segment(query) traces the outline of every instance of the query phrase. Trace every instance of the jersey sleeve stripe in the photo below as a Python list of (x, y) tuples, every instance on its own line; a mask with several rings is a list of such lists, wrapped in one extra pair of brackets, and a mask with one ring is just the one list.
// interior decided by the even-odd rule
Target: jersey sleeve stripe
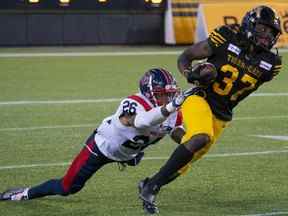
[(146, 111), (148, 111), (152, 109), (152, 107), (142, 98), (136, 95), (132, 95), (127, 98), (132, 99), (136, 101), (143, 106)]
[(213, 37), (217, 40), (223, 43), (226, 42), (226, 39), (220, 34), (215, 31), (214, 31), (211, 33), (212, 37)]
[(212, 37), (210, 37), (210, 39), (217, 47), (219, 45), (218, 41), (217, 41)]
[(223, 43), (227, 40), (219, 33), (215, 31), (211, 32), (216, 35), (215, 36), (219, 38), (219, 39), (223, 41)]
[(216, 35), (215, 32), (215, 31), (211, 33), (209, 38), (210, 38), (211, 41), (217, 46), (224, 44), (226, 40), (224, 38), (224, 40)]
[(282, 64), (278, 65), (275, 65), (273, 71), (272, 70), (273, 76), (279, 75), (278, 74), (280, 71), (282, 67)]
[(218, 40), (218, 43), (222, 44), (226, 41), (224, 41), (216, 36), (213, 36), (212, 34), (212, 38), (216, 40), (217, 42)]
[(274, 68), (277, 69), (281, 69), (282, 65), (275, 65)]

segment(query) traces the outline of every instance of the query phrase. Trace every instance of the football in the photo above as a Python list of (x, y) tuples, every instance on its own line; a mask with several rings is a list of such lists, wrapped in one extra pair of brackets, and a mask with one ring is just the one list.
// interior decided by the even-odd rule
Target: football
[(194, 76), (198, 76), (197, 82), (198, 81), (200, 85), (208, 85), (213, 82), (214, 82), (217, 76), (217, 70), (213, 63), (206, 62), (196, 63), (192, 68), (192, 73), (194, 73)]
[(203, 62), (205, 63), (200, 63), (199, 74), (201, 78), (204, 78), (204, 80), (212, 82), (216, 79), (217, 75), (217, 70), (215, 66), (214, 65), (214, 64), (207, 62)]

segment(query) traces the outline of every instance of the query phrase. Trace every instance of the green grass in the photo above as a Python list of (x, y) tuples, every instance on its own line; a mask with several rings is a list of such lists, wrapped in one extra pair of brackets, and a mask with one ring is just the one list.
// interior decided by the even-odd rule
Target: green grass
[[(261, 155), (216, 157), (215, 154), (278, 151), (288, 150), (287, 141), (260, 138), (252, 135), (271, 135), (288, 136), (288, 103), (287, 96), (274, 96), (272, 97), (250, 97), (239, 105), (235, 111), (235, 119), (225, 131), (218, 143), (211, 150), (205, 158), (193, 164), (192, 170), (162, 190), (158, 198), (161, 215), (174, 216), (190, 215), (201, 216), (244, 215), (277, 212), (288, 212), (287, 178), (288, 174), (287, 163), (288, 153), (278, 153)], [(32, 186), (48, 179), (62, 176), (68, 166), (42, 166), (30, 168), (11, 168), (3, 169), (3, 167), (36, 164), (62, 163), (71, 161), (81, 148), (85, 139), (104, 117), (113, 113), (119, 102), (101, 103), (0, 105), (0, 192), (10, 187), (25, 186)], [(176, 70), (177, 55), (147, 55), (149, 56), (87, 57), (46, 57), (24, 58), (0, 58), (0, 101), (33, 101), (120, 98), (137, 91), (138, 79), (150, 67), (164, 67), (172, 71), (183, 88), (188, 86)], [(24, 202), (0, 202), (0, 216), (30, 215), (85, 216), (92, 215), (131, 216), (144, 215), (137, 195), (137, 181), (155, 173), (166, 160), (143, 160), (139, 166), (120, 172), (116, 164), (108, 165), (94, 175), (83, 190), (75, 195), (67, 197), (50, 197)], [(17, 52), (52, 52), (115, 51), (159, 51), (174, 50), (174, 48), (136, 47), (130, 48), (112, 47), (91, 48), (87, 47), (63, 49), (52, 48), (24, 49), (1, 49), (0, 53)], [(288, 56), (284, 54), (284, 67), (281, 73), (275, 80), (259, 89), (258, 93), (287, 93), (288, 68), (286, 64)], [(146, 151), (146, 157), (168, 157), (176, 146), (166, 137), (162, 142)], [(69, 126), (65, 128), (36, 129), (47, 126)], [(12, 128), (23, 128), (17, 130)]]

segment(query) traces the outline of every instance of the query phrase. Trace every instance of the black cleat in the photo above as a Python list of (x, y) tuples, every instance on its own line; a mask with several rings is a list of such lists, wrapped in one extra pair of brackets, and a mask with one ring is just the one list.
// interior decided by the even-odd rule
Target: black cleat
[(2, 193), (0, 193), (0, 201), (15, 201), (28, 200), (28, 192), (29, 188), (13, 188), (15, 189), (10, 189)]
[(157, 186), (153, 188), (149, 187), (147, 184), (149, 180), (149, 178), (147, 178), (145, 179), (140, 181), (138, 185), (139, 193), (139, 197), (143, 202), (143, 208), (146, 214), (158, 214), (159, 212), (159, 210), (156, 204), (155, 205), (156, 197), (157, 193), (159, 192), (159, 188)]

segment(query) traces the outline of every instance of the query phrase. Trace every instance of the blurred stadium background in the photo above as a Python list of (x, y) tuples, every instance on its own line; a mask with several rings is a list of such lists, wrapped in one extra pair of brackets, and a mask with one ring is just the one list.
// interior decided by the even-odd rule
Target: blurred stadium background
[[(79, 152), (87, 135), (96, 127), (104, 117), (114, 112), (120, 99), (136, 91), (139, 77), (150, 67), (164, 67), (171, 71), (176, 77), (181, 87), (188, 87), (184, 80), (177, 71), (176, 64), (177, 57), (186, 46), (194, 42), (197, 28), (198, 7), (210, 4), (222, 4), (224, 9), (229, 1), (147, 0), (1, 0), (0, 5), (0, 172), (0, 191), (10, 187), (35, 185), (49, 178), (61, 176), (75, 154)], [(283, 57), (283, 69), (277, 78), (268, 85), (261, 88), (236, 109), (235, 118), (220, 140), (206, 157), (194, 165), (192, 171), (163, 190), (158, 198), (161, 215), (186, 216), (255, 216), (288, 215), (287, 175), (288, 143), (288, 93), (287, 88), (288, 72), (287, 63), (288, 55), (285, 48), (281, 48), (280, 52)], [(107, 166), (94, 176), (80, 193), (67, 198), (53, 197), (19, 203), (0, 202), (0, 216), (72, 215), (131, 216), (143, 215), (141, 204), (137, 197), (137, 182), (145, 176), (150, 175), (160, 168), (176, 146), (168, 138), (148, 150), (144, 159), (139, 166), (120, 172), (116, 164)], [(283, 33), (281, 46), (285, 47), (288, 12), (285, 1), (253, 1), (252, 4), (279, 4)], [(167, 13), (169, 4), (173, 8), (171, 28), (173, 32), (167, 30)], [(167, 42), (167, 31), (171, 35), (174, 41)], [(231, 18), (235, 21), (236, 11), (226, 16)], [(215, 11), (215, 16), (206, 13), (205, 16), (215, 18), (219, 11)], [(249, 2), (237, 0), (243, 5)]]
[(244, 12), (260, 4), (267, 4), (275, 8), (278, 12), (282, 20), (282, 26), (283, 34), (280, 39), (281, 43), (280, 46), (287, 46), (288, 42), (288, 4), (286, 0), (253, 0), (249, 1), (243, 0), (232, 1), (224, 0), (221, 1), (213, 0), (109, 0), (0, 0), (0, 46), (31, 46), (40, 45), (44, 46), (59, 45), (101, 45), (114, 44), (129, 45), (190, 44), (204, 37), (214, 28), (218, 25), (236, 23), (240, 23)]

